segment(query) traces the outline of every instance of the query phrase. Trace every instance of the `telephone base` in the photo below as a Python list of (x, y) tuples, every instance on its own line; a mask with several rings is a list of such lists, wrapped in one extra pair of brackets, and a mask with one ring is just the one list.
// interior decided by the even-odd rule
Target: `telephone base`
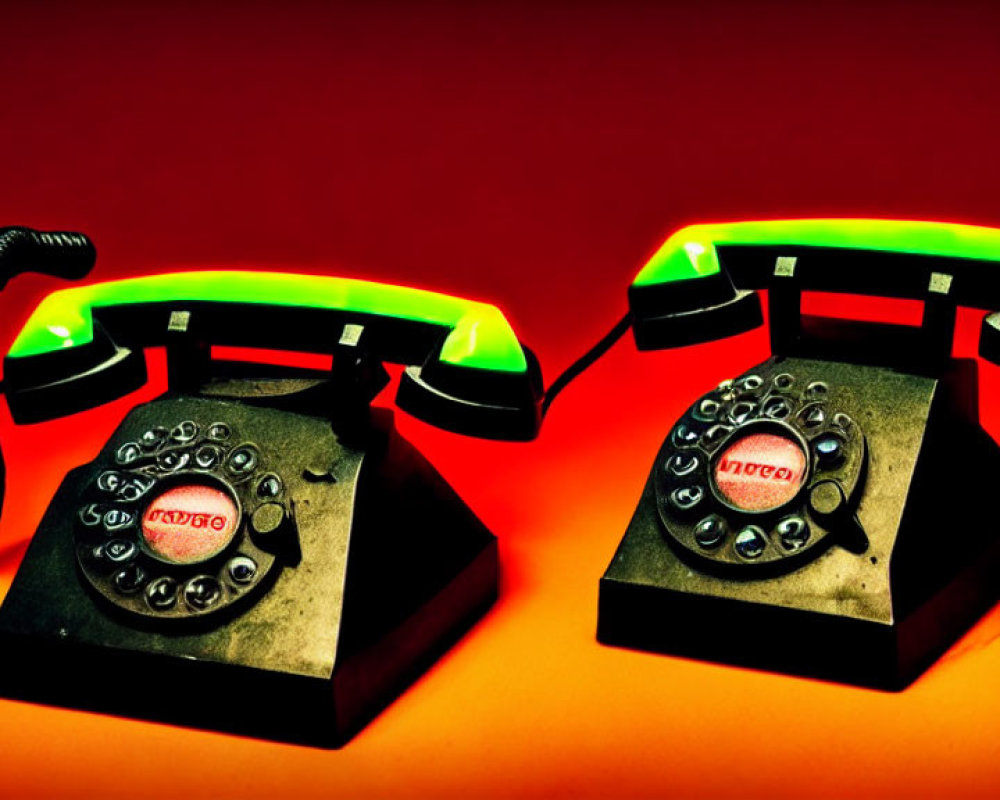
[(597, 639), (604, 644), (893, 691), (905, 689), (997, 601), (996, 585), (1000, 577), (1000, 547), (994, 546), (981, 562), (958, 575), (910, 617), (890, 625), (782, 607), (736, 603), (719, 598), (699, 597), (670, 589), (614, 580), (605, 577), (601, 579)]
[[(212, 399), (169, 395), (133, 410), (93, 463), (68, 473), (31, 543), (0, 612), (0, 692), (9, 697), (325, 747), (342, 745), (486, 612), (497, 596), (497, 541), (427, 461), (395, 431), (390, 414), (380, 418), (364, 444), (341, 444), (324, 418)], [(162, 421), (194, 421), (201, 430), (221, 420), (259, 448), (264, 477), (279, 476), (292, 513), (294, 547), (279, 541), (273, 577), (241, 605), (184, 619), (142, 615), (127, 606), (128, 596), (117, 605), (91, 586), (74, 550), (81, 505), (88, 501), (87, 491), (121, 446)], [(176, 603), (178, 615), (188, 597), (182, 592)]]
[[(785, 357), (767, 362), (748, 372), (766, 376), (777, 369), (801, 382), (826, 380), (832, 400), (864, 429), (871, 455), (855, 515), (865, 538), (859, 545), (837, 541), (779, 572), (745, 571), (741, 564), (699, 565), (667, 537), (657, 504), (657, 468), (653, 471), (619, 548), (600, 582), (598, 638), (603, 643), (893, 690), (906, 687), (996, 601), (1000, 584), (1000, 535), (993, 527), (995, 487), (1000, 484), (1000, 447), (978, 426), (976, 363), (956, 360), (939, 376), (908, 375), (890, 369)], [(657, 457), (658, 464), (671, 452), (666, 444)], [(817, 522), (809, 516), (815, 538)]]

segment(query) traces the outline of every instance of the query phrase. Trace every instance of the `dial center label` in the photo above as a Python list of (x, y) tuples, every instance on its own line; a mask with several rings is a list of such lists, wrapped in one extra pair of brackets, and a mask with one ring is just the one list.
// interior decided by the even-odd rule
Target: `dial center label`
[(170, 562), (184, 564), (200, 562), (217, 554), (229, 544), (236, 530), (239, 514), (235, 503), (228, 494), (210, 486), (193, 484), (174, 487), (155, 498), (143, 514), (141, 526), (143, 538), (153, 553)]
[(727, 448), (716, 460), (713, 475), (716, 486), (724, 498), (735, 507), (747, 511), (764, 511), (779, 507), (789, 501), (797, 494), (805, 477), (806, 467), (806, 455), (797, 443), (785, 437), (770, 433), (758, 433), (742, 437)]

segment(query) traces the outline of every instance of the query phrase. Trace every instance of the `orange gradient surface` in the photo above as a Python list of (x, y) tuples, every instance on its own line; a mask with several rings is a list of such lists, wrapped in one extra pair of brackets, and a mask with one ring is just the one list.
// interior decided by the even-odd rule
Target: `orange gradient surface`
[[(672, 230), (699, 221), (837, 216), (940, 220), (999, 226), (998, 6), (986, 2), (805, 4), (711, 0), (703, 3), (593, 2), (257, 2), (248, 4), (154, 0), (137, 4), (67, 1), (3, 5), (0, 223), (87, 231), (98, 245), (97, 281), (196, 267), (284, 269), (409, 285), (497, 304), (538, 356), (549, 382), (621, 318), (631, 278)], [(330, 751), (0, 699), (0, 798), (316, 798), (762, 798), (995, 798), (1000, 796), (1000, 608), (994, 608), (905, 692), (891, 693), (602, 646), (595, 641), (598, 582), (628, 523), (663, 437), (696, 397), (768, 357), (764, 330), (670, 352), (638, 353), (626, 337), (555, 400), (539, 439), (530, 443), (485, 442), (443, 432), (399, 413), (398, 424), (499, 538), (502, 578), (499, 602), (453, 648), (342, 749)], [(67, 470), (92, 459), (130, 407), (164, 390), (162, 353), (153, 352), (150, 385), (116, 403), (48, 423), (17, 427), (0, 400), (0, 438), (9, 473), (0, 531), (0, 595), (5, 590), (53, 493)], [(0, 295), (0, 345), (5, 351), (36, 302), (63, 283), (44, 276), (15, 277)], [(805, 306), (816, 313), (912, 320), (911, 308), (826, 295)], [(981, 366), (982, 417), (989, 433), (1000, 436), (1000, 367)], [(957, 354), (974, 356), (980, 314), (960, 313)], [(74, 664), (51, 664), (54, 683)]]

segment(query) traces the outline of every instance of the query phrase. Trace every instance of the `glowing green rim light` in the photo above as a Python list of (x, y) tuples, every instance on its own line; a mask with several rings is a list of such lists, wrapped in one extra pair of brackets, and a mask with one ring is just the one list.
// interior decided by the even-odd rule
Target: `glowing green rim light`
[(716, 247), (723, 246), (765, 246), (792, 245), (882, 251), (886, 252), (999, 261), (1000, 257), (1000, 230), (988, 227), (949, 223), (863, 219), (803, 219), (701, 224), (684, 227), (669, 237), (639, 272), (633, 282), (633, 286), (645, 286), (709, 276), (721, 272)]
[(8, 353), (8, 358), (23, 358), (90, 343), (93, 337), (92, 311), (97, 308), (148, 303), (209, 302), (271, 305), (335, 310), (399, 318), (448, 327), (452, 330), (443, 344), (440, 360), (451, 365), (507, 372), (525, 372), (527, 368), (524, 352), (503, 314), (494, 306), (427, 291), (351, 279), (255, 271), (202, 271), (175, 273), (101, 283), (57, 291), (45, 298), (30, 316)]

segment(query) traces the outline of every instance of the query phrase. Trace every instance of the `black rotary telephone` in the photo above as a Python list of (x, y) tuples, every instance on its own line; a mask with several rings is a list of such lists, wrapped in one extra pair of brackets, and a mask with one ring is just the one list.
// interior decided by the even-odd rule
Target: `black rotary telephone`
[[(976, 362), (951, 357), (956, 306), (1000, 308), (1000, 231), (974, 226), (870, 220), (795, 220), (689, 226), (672, 235), (637, 276), (629, 292), (632, 329), (641, 350), (691, 344), (754, 328), (763, 321), (756, 290), (768, 289), (772, 358), (704, 393), (669, 430), (620, 546), (600, 582), (598, 638), (604, 642), (891, 688), (905, 686), (995, 600), (1000, 583), (1000, 529), (993, 523), (992, 500), (1000, 483), (1000, 449), (979, 425)], [(800, 313), (803, 291), (827, 291), (918, 299), (924, 302), (922, 325), (910, 326), (810, 317)], [(1000, 314), (989, 314), (983, 324), (979, 353), (1000, 364)]]
[[(93, 284), (50, 294), (32, 313), (4, 360), (6, 396), (16, 423), (40, 422), (117, 398), (145, 382), (144, 347), (167, 347), (168, 393), (131, 411), (93, 461), (69, 472), (41, 521), (0, 611), (0, 690), (13, 696), (322, 745), (341, 744), (490, 606), (497, 593), (497, 541), (419, 452), (396, 432), (391, 413), (368, 407), (389, 379), (382, 362), (406, 363), (398, 394), (399, 406), (434, 424), (474, 436), (531, 439), (540, 420), (540, 373), (497, 308), (429, 292), (345, 279), (277, 273), (224, 271), (180, 273)], [(214, 359), (212, 345), (260, 347), (333, 355), (330, 369), (307, 369)]]

